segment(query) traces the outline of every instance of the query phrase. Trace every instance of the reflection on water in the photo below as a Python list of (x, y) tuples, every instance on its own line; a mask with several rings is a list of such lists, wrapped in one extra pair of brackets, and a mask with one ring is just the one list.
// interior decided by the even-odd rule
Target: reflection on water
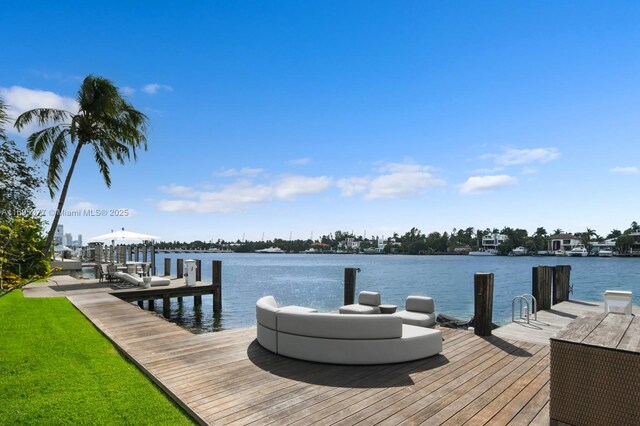
[[(357, 277), (356, 293), (363, 290), (380, 291), (383, 303), (397, 305), (401, 310), (408, 295), (427, 295), (435, 298), (437, 313), (443, 313), (467, 320), (473, 315), (473, 273), (478, 272), (493, 272), (495, 276), (494, 299), (494, 323), (503, 324), (511, 319), (511, 302), (514, 296), (531, 292), (531, 270), (532, 266), (568, 264), (572, 266), (571, 277), (574, 292), (571, 298), (578, 300), (602, 301), (604, 291), (608, 289), (633, 290), (635, 304), (640, 304), (640, 259), (610, 258), (501, 257), (445, 256), (408, 256), (239, 254), (185, 254), (157, 255), (157, 264), (162, 268), (165, 256), (172, 258), (172, 267), (175, 273), (175, 258), (202, 259), (202, 281), (211, 282), (211, 260), (222, 260), (222, 315), (213, 316), (213, 296), (202, 296), (202, 306), (194, 306), (192, 297), (185, 297), (181, 304), (175, 299), (171, 299), (171, 320), (196, 332), (206, 332), (255, 325), (255, 301), (265, 295), (273, 295), (282, 306), (291, 304), (314, 307), (321, 311), (336, 311), (343, 303), (344, 267), (359, 267), (361, 271)], [(156, 311), (162, 314), (162, 303), (156, 303)]]

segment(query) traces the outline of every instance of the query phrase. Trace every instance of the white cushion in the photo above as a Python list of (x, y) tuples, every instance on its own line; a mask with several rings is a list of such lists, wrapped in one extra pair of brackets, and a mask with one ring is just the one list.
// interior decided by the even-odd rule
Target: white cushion
[(379, 307), (359, 304), (353, 304), (351, 305), (346, 305), (339, 308), (339, 313), (342, 314), (380, 314), (381, 312)]
[(278, 311), (277, 304), (273, 296), (266, 296), (259, 299), (256, 303), (256, 319), (258, 324), (270, 329), (276, 330), (277, 326), (276, 312)]
[(404, 324), (422, 327), (435, 327), (436, 321), (436, 317), (435, 313), (424, 313), (412, 311), (407, 311), (403, 311), (397, 312), (391, 315), (397, 317), (401, 318)]
[(435, 310), (433, 298), (429, 297), (419, 296), (410, 296), (406, 298), (405, 309), (408, 311), (412, 311), (428, 313), (433, 313)]
[(311, 337), (359, 340), (368, 339), (387, 339), (398, 338), (402, 336), (402, 319), (386, 315), (378, 315), (374, 316), (350, 314), (315, 313), (311, 314), (280, 311), (277, 315), (278, 332)]
[(373, 306), (377, 306), (381, 304), (381, 300), (380, 293), (378, 292), (365, 291), (361, 291), (358, 296), (358, 303), (360, 304)]

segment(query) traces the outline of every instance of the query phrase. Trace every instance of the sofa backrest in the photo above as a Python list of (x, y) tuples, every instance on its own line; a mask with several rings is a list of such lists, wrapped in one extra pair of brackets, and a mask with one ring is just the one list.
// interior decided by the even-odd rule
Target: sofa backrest
[(406, 300), (405, 307), (406, 311), (411, 311), (429, 313), (434, 313), (435, 309), (434, 302), (433, 298), (429, 297), (421, 296), (408, 296)]
[(257, 322), (263, 326), (276, 331), (277, 325), (277, 319), (276, 314), (278, 310), (277, 302), (275, 300), (273, 296), (265, 296), (256, 301), (256, 318)]
[(388, 315), (333, 314), (329, 313), (307, 313), (285, 312), (277, 312), (277, 328), (278, 332), (310, 337), (359, 340), (364, 339), (386, 339), (402, 337), (402, 318)]
[(378, 292), (365, 291), (361, 291), (358, 296), (358, 303), (364, 305), (374, 306), (378, 306), (381, 304), (381, 300), (380, 293)]

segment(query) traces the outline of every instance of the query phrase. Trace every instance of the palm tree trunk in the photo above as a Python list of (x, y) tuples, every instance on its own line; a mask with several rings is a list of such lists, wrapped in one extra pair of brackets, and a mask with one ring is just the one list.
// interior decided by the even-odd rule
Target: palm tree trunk
[(58, 204), (50, 230), (47, 236), (45, 248), (45, 257), (48, 259), (50, 255), (52, 245), (55, 233), (63, 208), (71, 178), (78, 158), (83, 144), (82, 142), (79, 142), (75, 150), (70, 167), (63, 186)]

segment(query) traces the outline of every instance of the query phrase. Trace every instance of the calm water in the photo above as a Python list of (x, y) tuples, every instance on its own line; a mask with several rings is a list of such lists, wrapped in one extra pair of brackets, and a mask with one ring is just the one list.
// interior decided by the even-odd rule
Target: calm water
[[(398, 256), (274, 254), (158, 254), (157, 259), (161, 275), (165, 256), (172, 259), (172, 273), (175, 274), (175, 258), (202, 259), (202, 281), (211, 282), (211, 260), (222, 260), (222, 277), (223, 309), (219, 318), (213, 318), (211, 296), (204, 296), (201, 310), (194, 309), (191, 298), (185, 298), (182, 307), (173, 299), (171, 319), (197, 332), (211, 331), (255, 325), (255, 301), (263, 295), (273, 295), (281, 305), (293, 304), (312, 307), (322, 311), (336, 311), (343, 303), (344, 267), (356, 267), (362, 269), (357, 278), (356, 294), (362, 290), (380, 291), (383, 303), (397, 305), (401, 308), (407, 295), (427, 295), (435, 298), (437, 313), (444, 313), (463, 319), (470, 319), (473, 314), (473, 276), (475, 272), (491, 272), (495, 273), (494, 296), (494, 323), (503, 324), (511, 319), (511, 302), (514, 296), (531, 292), (531, 270), (533, 266), (566, 264), (571, 266), (572, 299), (602, 301), (605, 289), (631, 290), (634, 294), (634, 304), (640, 304), (640, 259), (614, 258), (501, 257), (449, 256)], [(162, 304), (156, 304), (158, 312), (162, 312)]]

